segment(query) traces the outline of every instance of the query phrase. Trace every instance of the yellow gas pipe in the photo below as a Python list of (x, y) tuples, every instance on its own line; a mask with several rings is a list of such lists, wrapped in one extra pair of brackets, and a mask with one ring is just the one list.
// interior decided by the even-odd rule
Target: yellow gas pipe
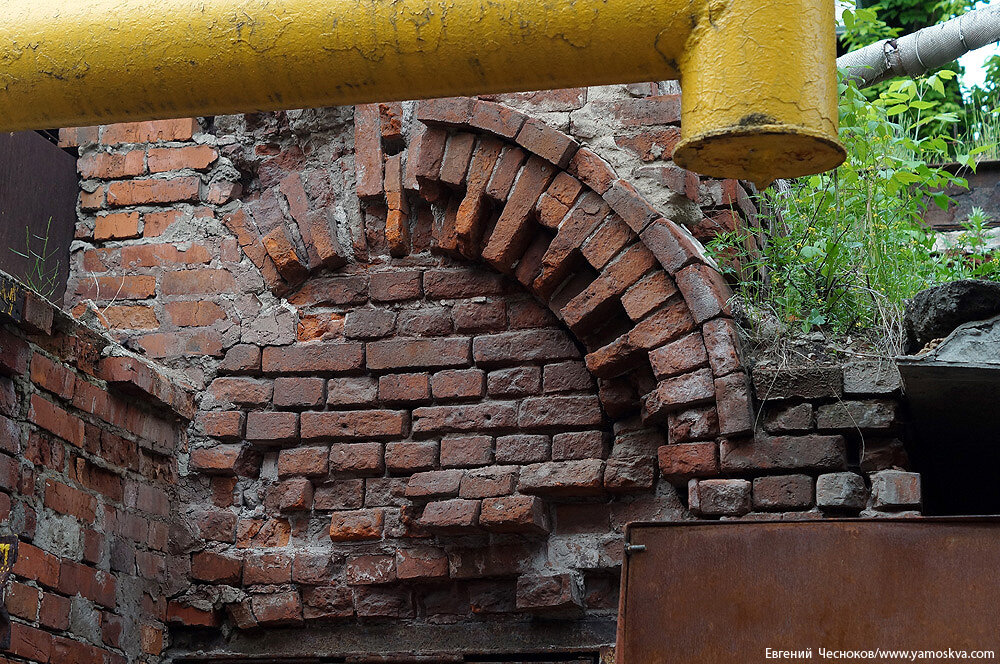
[(673, 156), (678, 164), (701, 173), (763, 181), (824, 171), (841, 163), (845, 152), (838, 142), (833, 0), (9, 0), (0, 21), (0, 130), (16, 130), (166, 118), (682, 78), (682, 140)]

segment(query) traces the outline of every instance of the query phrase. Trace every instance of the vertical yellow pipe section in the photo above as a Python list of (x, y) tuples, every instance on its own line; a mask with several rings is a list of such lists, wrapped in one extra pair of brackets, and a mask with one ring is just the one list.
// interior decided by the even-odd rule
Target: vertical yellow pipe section
[(838, 102), (835, 70), (836, 52), (833, 3), (796, 0), (772, 0), (750, 3), (733, 0), (709, 0), (679, 59), (682, 81), (682, 141), (675, 150), (674, 161), (684, 167), (721, 176), (749, 179), (763, 186), (777, 177), (791, 177), (825, 171), (840, 164), (846, 155), (837, 137)]
[[(803, 153), (816, 149), (816, 136), (836, 145), (835, 120), (827, 108), (834, 80), (833, 39), (832, 0), (425, 0), (8, 0), (0, 17), (0, 130), (13, 130), (499, 92), (671, 79), (683, 74), (685, 139), (677, 160), (694, 170), (712, 174), (745, 172), (759, 179), (785, 175), (782, 158), (770, 158), (767, 146), (743, 151), (747, 131), (733, 129), (750, 118), (768, 118), (763, 125), (785, 132), (781, 150), (800, 143)], [(829, 167), (828, 159), (806, 159), (812, 168)]]

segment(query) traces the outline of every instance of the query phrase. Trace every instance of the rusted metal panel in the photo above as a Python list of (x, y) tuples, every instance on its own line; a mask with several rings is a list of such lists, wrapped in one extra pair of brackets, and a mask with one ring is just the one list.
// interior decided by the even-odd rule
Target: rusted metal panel
[(666, 524), (633, 524), (626, 530), (629, 543), (646, 549), (630, 553), (624, 566), (617, 647), (619, 664), (736, 663), (767, 661), (766, 650), (795, 651), (811, 649), (812, 659), (822, 660), (818, 650), (1000, 650), (1000, 520), (970, 519), (840, 520), (789, 522), (717, 522)]
[[(0, 270), (37, 289), (56, 304), (61, 304), (69, 271), (69, 247), (75, 232), (78, 185), (75, 159), (35, 132), (0, 133)], [(45, 261), (34, 257), (45, 253)], [(49, 241), (43, 251), (45, 237)]]

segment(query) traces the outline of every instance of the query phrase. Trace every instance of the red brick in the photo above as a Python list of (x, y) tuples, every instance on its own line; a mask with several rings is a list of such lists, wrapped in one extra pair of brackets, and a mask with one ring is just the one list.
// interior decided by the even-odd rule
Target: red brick
[(590, 458), (599, 459), (604, 457), (606, 453), (606, 434), (601, 431), (590, 431), (586, 432), (568, 432), (555, 434), (552, 439), (552, 459), (555, 461), (577, 459), (586, 459)]
[(42, 596), (39, 614), (39, 621), (42, 625), (59, 631), (68, 629), (70, 622), (70, 600), (59, 595), (45, 592)]
[(814, 482), (810, 476), (801, 474), (755, 477), (752, 484), (753, 500), (753, 506), (755, 510), (791, 510), (808, 508), (813, 504), (814, 490)]
[(283, 547), (288, 544), (290, 537), (290, 522), (284, 519), (241, 519), (237, 525), (237, 548), (264, 548)]
[(331, 406), (337, 407), (346, 406), (371, 406), (377, 403), (377, 379), (370, 376), (362, 376), (360, 377), (337, 378), (329, 380), (327, 388), (327, 403)]
[(429, 186), (433, 188), (436, 184), (444, 154), (448, 135), (446, 131), (435, 128), (429, 128), (422, 132), (416, 146), (416, 154), (410, 156), (414, 163), (413, 172), (421, 188), (421, 194), (425, 195), (424, 189)]
[[(754, 427), (754, 415), (752, 411), (749, 381), (746, 375), (741, 372), (737, 372), (715, 380), (716, 404), (718, 414), (719, 430), (722, 435), (731, 436), (746, 434), (752, 432)], [(856, 424), (852, 421), (851, 428), (856, 428)]]
[(108, 179), (127, 178), (143, 174), (145, 170), (145, 154), (143, 150), (131, 150), (123, 153), (93, 152), (87, 152), (80, 156), (77, 165), (78, 171), (83, 179)]
[(338, 479), (328, 484), (317, 486), (314, 491), (314, 509), (319, 510), (333, 510), (356, 509), (363, 506), (366, 479)]
[(331, 412), (304, 412), (301, 417), (301, 436), (303, 440), (331, 439), (338, 440), (402, 437), (407, 425), (407, 413), (403, 411), (381, 410), (363, 410), (361, 411)]
[(585, 359), (588, 369), (598, 378), (611, 378), (626, 372), (636, 364), (644, 350), (649, 350), (677, 338), (693, 329), (694, 322), (685, 306), (675, 299), (666, 306), (636, 325), (629, 333), (623, 335), (613, 342), (587, 355)]
[(703, 327), (704, 341), (714, 375), (718, 377), (727, 375), (736, 371), (741, 367), (740, 354), (740, 342), (738, 329), (731, 318), (716, 318), (705, 323)]
[(32, 382), (38, 386), (66, 400), (71, 400), (74, 394), (76, 379), (75, 373), (66, 367), (51, 360), (39, 353), (35, 353), (32, 357), (30, 365), (30, 374)]
[(498, 295), (503, 294), (504, 286), (502, 277), (492, 272), (479, 268), (466, 268), (462, 269), (437, 269), (427, 270), (424, 274), (423, 284), (426, 297), (432, 299), (454, 299)]
[(656, 377), (660, 379), (674, 376), (694, 370), (708, 364), (708, 357), (700, 332), (694, 332), (669, 343), (659, 348), (649, 352), (650, 364)]
[(150, 173), (155, 173), (179, 170), (187, 168), (202, 171), (206, 170), (218, 159), (218, 153), (215, 148), (207, 145), (195, 145), (175, 148), (149, 148), (147, 162)]
[(465, 366), (470, 363), (470, 340), (466, 338), (428, 338), (426, 339), (395, 339), (372, 342), (367, 344), (367, 363), (369, 369), (376, 370), (434, 367), (456, 367)]
[(343, 473), (356, 476), (361, 475), (381, 475), (384, 471), (383, 448), (382, 443), (336, 443), (330, 447), (330, 472), (335, 473)]
[(471, 114), (468, 121), (469, 125), (508, 139), (514, 139), (526, 119), (525, 115), (501, 104), (478, 100), (473, 103)]
[(277, 377), (274, 383), (274, 405), (278, 407), (293, 407), (300, 408), (321, 406), (324, 401), (324, 379), (314, 378)]
[(30, 421), (77, 447), (82, 447), (84, 440), (84, 425), (83, 421), (51, 402), (34, 393), (31, 398), (31, 405), (28, 417)]
[(602, 199), (590, 191), (582, 196), (567, 220), (561, 225), (555, 237), (549, 245), (542, 259), (540, 273), (531, 286), (534, 292), (544, 299), (548, 298), (570, 273), (584, 241), (608, 215), (609, 209)]
[(291, 582), (292, 566), (292, 558), (285, 553), (267, 552), (255, 552), (248, 556), (243, 567), (243, 585), (279, 584)]
[(581, 148), (575, 152), (566, 170), (599, 194), (605, 194), (617, 178), (611, 166), (594, 152), (587, 148)]
[(462, 127), (468, 122), (472, 114), (474, 101), (467, 97), (449, 97), (445, 98), (429, 99), (420, 101), (417, 106), (417, 119), (426, 124), (434, 126), (457, 127)]
[(678, 286), (696, 322), (701, 323), (720, 314), (730, 315), (730, 310), (728, 302), (732, 294), (722, 275), (710, 266), (702, 264), (694, 264), (678, 272), (676, 276)]
[(271, 400), (273, 389), (271, 382), (252, 379), (250, 378), (227, 377), (215, 379), (209, 386), (209, 392), (216, 401), (224, 403), (233, 403), (242, 405), (259, 406), (268, 404)]
[(207, 326), (225, 318), (226, 314), (216, 303), (205, 301), (196, 301), (192, 302), (173, 302), (165, 304), (165, 309), (174, 324), (180, 327), (193, 326)]
[(715, 400), (715, 388), (710, 369), (701, 369), (693, 372), (660, 381), (656, 389), (645, 398), (643, 416), (645, 421), (655, 423), (665, 421), (668, 413), (709, 402)]
[(191, 139), (200, 128), (196, 119), (192, 118), (163, 120), (142, 122), (111, 124), (101, 128), (101, 144), (106, 145), (113, 145), (123, 143), (148, 143), (172, 141), (186, 141)]
[(416, 547), (405, 549), (399, 549), (396, 553), (396, 577), (401, 580), (420, 579), (430, 579), (447, 578), (449, 573), (448, 557), (444, 550), (433, 547)]
[(343, 512), (335, 512), (332, 516), (330, 531), (330, 538), (334, 541), (356, 541), (381, 539), (385, 513), (384, 509), (367, 509)]
[(346, 264), (347, 260), (342, 251), (337, 237), (335, 222), (326, 210), (315, 210), (309, 212), (304, 222), (299, 222), (299, 228), (309, 256), (311, 268), (325, 267), (331, 269), (336, 269)]
[(543, 501), (536, 496), (514, 495), (483, 499), (479, 522), (486, 531), (501, 533), (536, 534), (544, 534), (549, 532), (549, 520)]
[(548, 125), (539, 119), (529, 118), (524, 123), (515, 140), (521, 146), (545, 159), (561, 169), (567, 167), (579, 146), (574, 139)]
[(156, 277), (149, 275), (123, 275), (119, 277), (97, 277), (93, 279), (82, 280), (77, 287), (76, 296), (80, 299), (91, 299), (97, 302), (105, 302), (117, 300), (139, 300), (153, 297), (156, 293)]
[(518, 474), (518, 468), (514, 466), (489, 466), (468, 471), (462, 478), (458, 497), (470, 499), (495, 497), (512, 494), (517, 484)]
[(346, 582), (350, 585), (369, 585), (386, 584), (396, 581), (395, 555), (364, 555), (349, 558), (345, 566), (344, 574)]
[(438, 443), (433, 441), (407, 441), (403, 442), (396, 442), (387, 444), (385, 454), (385, 464), (390, 473), (409, 473), (431, 469), (437, 464), (438, 456)]
[(63, 128), (59, 128), (59, 147), (63, 148), (84, 146), (93, 144), (99, 142), (99, 126), (87, 126), (89, 127)]
[(486, 194), (495, 201), (506, 201), (510, 194), (516, 178), (528, 155), (521, 149), (505, 145), (486, 190)]
[(482, 259), (501, 272), (510, 273), (514, 264), (527, 248), (530, 241), (532, 226), (530, 216), (539, 197), (548, 185), (554, 175), (553, 167), (533, 155), (522, 170), (516, 182), (500, 217), (483, 250)]
[(473, 343), (473, 356), (478, 366), (505, 366), (531, 362), (575, 359), (579, 358), (579, 351), (567, 334), (559, 329), (542, 329), (508, 332), (499, 334), (477, 336)]
[(664, 305), (667, 301), (677, 293), (676, 287), (669, 275), (663, 272), (654, 272), (641, 280), (625, 292), (621, 299), (622, 306), (633, 321), (639, 321), (648, 314)]
[(542, 435), (525, 435), (520, 434), (497, 437), (495, 447), (495, 455), (497, 463), (510, 463), (523, 464), (547, 461), (550, 456), (550, 441), (548, 436)]
[(577, 615), (582, 609), (583, 603), (580, 597), (579, 584), (572, 573), (551, 575), (523, 575), (518, 578), (517, 585), (516, 606), (517, 610), (570, 616)]
[(171, 179), (159, 179), (116, 181), (109, 183), (107, 191), (107, 201), (109, 206), (123, 206), (185, 202), (195, 202), (199, 199), (200, 183), (200, 178), (194, 176)]
[[(81, 210), (96, 210), (102, 208), (105, 204), (106, 187), (97, 187), (92, 193), (81, 189), (79, 196), (79, 205)], [(77, 236), (83, 238), (89, 234), (84, 231), (83, 233), (78, 227)]]
[(354, 122), (355, 134), (355, 173), (358, 195), (362, 198), (373, 198), (383, 195), (383, 155), (381, 143), (379, 109), (377, 104), (365, 104), (355, 106)]
[(470, 398), (482, 397), (484, 393), (484, 372), (478, 369), (468, 369), (466, 370), (446, 370), (435, 373), (431, 380), (431, 389), (435, 399)]
[(343, 372), (363, 368), (364, 345), (360, 343), (327, 343), (296, 344), (289, 346), (263, 348), (262, 368), (265, 373), (289, 374), (295, 373)]
[(453, 499), (442, 501), (430, 502), (425, 507), (419, 522), (422, 528), (430, 532), (442, 534), (457, 534), (466, 533), (477, 528), (481, 502), (477, 500)]
[(702, 261), (702, 251), (695, 240), (686, 230), (669, 220), (658, 218), (646, 227), (642, 232), (641, 236), (644, 243), (656, 256), (659, 261), (670, 274), (674, 275), (693, 263)]
[(150, 212), (144, 213), (143, 218), (144, 225), (143, 232), (143, 237), (159, 237), (175, 222), (179, 220), (184, 214), (182, 210), (167, 210), (160, 212)]
[(302, 587), (302, 598), (304, 605), (304, 616), (306, 620), (321, 619), (347, 618), (354, 615), (353, 594), (349, 588), (337, 586)]
[(442, 182), (455, 186), (459, 186), (465, 182), (470, 161), (476, 140), (476, 135), (467, 133), (457, 133), (450, 136), (447, 144), (438, 179)]
[(584, 333), (603, 323), (608, 316), (620, 302), (620, 296), (643, 276), (657, 266), (654, 256), (640, 244), (635, 244), (625, 251), (612, 263), (604, 269), (601, 275), (579, 294), (569, 301), (561, 312), (564, 322), (578, 334)]
[(235, 543), (235, 532), (237, 521), (236, 515), (227, 510), (213, 510), (200, 511), (195, 518), (200, 536), (205, 540)]
[(285, 227), (281, 225), (276, 227), (266, 234), (261, 240), (266, 251), (272, 260), (280, 275), (290, 284), (297, 284), (308, 278), (309, 272), (307, 262), (300, 257), (289, 236)]
[(258, 625), (263, 626), (276, 626), (297, 625), (303, 622), (303, 610), (300, 596), (298, 591), (287, 591), (261, 595), (253, 595), (251, 599), (251, 606)]
[(268, 444), (295, 441), (298, 436), (298, 414), (288, 412), (270, 412), (254, 411), (247, 414), (246, 435), (247, 440)]
[(32, 545), (21, 541), (18, 548), (18, 557), (13, 567), (13, 574), (20, 578), (36, 581), (47, 588), (57, 588), (59, 584), (60, 568), (59, 558)]
[(430, 379), (428, 374), (419, 373), (411, 374), (392, 374), (379, 377), (379, 400), (389, 403), (396, 402), (416, 402), (430, 400)]
[(461, 254), (471, 259), (478, 258), (484, 228), (490, 209), (486, 202), (486, 190), (503, 148), (503, 142), (483, 135), (479, 139), (469, 167), (465, 196), (462, 200), (456, 212), (455, 229), (457, 248)]
[(600, 495), (603, 491), (603, 480), (604, 462), (599, 460), (579, 460), (575, 461), (552, 462), (529, 465), (522, 469), (518, 489), (521, 493), (530, 494), (561, 496), (581, 496)]
[(676, 127), (670, 127), (660, 131), (650, 130), (645, 130), (633, 137), (623, 136), (615, 136), (615, 142), (619, 147), (623, 147), (633, 152), (645, 162), (650, 162), (659, 159), (670, 158), (674, 149), (681, 139), (680, 129)]
[(440, 464), (445, 467), (470, 467), (487, 465), (492, 462), (493, 453), (492, 444), (492, 438), (488, 436), (464, 436), (462, 437), (446, 437), (441, 440), (440, 457)]
[(217, 627), (220, 622), (219, 616), (212, 610), (204, 610), (184, 604), (178, 601), (169, 601), (167, 605), (167, 623), (179, 624), (191, 627)]
[(243, 474), (249, 471), (252, 459), (246, 447), (240, 444), (229, 444), (227, 445), (216, 445), (212, 447), (198, 448), (191, 450), (189, 465), (192, 471), (215, 475), (232, 475)]
[(723, 440), (720, 447), (720, 467), (723, 472), (759, 471), (776, 469), (789, 470), (818, 470), (829, 471), (846, 470), (847, 466), (844, 437), (835, 435), (767, 436), (758, 434), (753, 440)]
[(712, 406), (703, 406), (680, 411), (671, 412), (668, 417), (668, 427), (671, 443), (677, 443), (716, 438), (719, 434), (718, 415), (716, 408)]
[(228, 270), (203, 268), (168, 272), (163, 275), (161, 290), (161, 295), (216, 295), (227, 292), (235, 292), (236, 284), (232, 274)]
[(318, 477), (326, 475), (328, 471), (329, 447), (299, 447), (290, 449), (284, 449), (279, 452), (278, 459), (278, 477), (285, 477), (293, 475), (300, 475), (312, 477)]
[(102, 313), (109, 323), (112, 329), (142, 330), (147, 329), (156, 329), (161, 325), (152, 306), (126, 305), (124, 306), (111, 306), (104, 309)]
[(491, 403), (448, 406), (434, 406), (418, 408), (413, 411), (413, 431), (420, 433), (449, 432), (460, 432), (512, 428), (516, 426), (516, 405), (503, 402), (493, 402)]
[(191, 554), (191, 575), (193, 579), (213, 583), (238, 584), (240, 580), (243, 568), (242, 560), (207, 551)]
[(138, 212), (124, 212), (98, 216), (95, 223), (94, 239), (98, 241), (132, 239), (140, 236), (139, 226), (140, 216)]
[(6, 597), (6, 607), (11, 614), (17, 617), (26, 619), (31, 622), (35, 622), (38, 616), (40, 598), (40, 594), (38, 590), (29, 586), (20, 583), (12, 582)]
[(441, 470), (416, 473), (410, 477), (405, 490), (406, 497), (417, 499), (457, 496), (464, 473), (460, 470)]
[(549, 396), (527, 398), (522, 403), (518, 420), (519, 427), (523, 429), (550, 427), (572, 427), (597, 425), (602, 423), (602, 415), (599, 401), (596, 396)]
[(11, 642), (9, 652), (14, 655), (35, 662), (45, 663), (50, 661), (50, 653), (52, 649), (52, 637), (47, 632), (19, 623), (12, 623), (11, 628)]

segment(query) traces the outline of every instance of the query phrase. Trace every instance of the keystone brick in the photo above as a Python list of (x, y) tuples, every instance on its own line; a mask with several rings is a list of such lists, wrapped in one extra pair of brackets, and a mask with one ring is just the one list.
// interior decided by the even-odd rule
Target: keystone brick
[(330, 538), (334, 541), (356, 541), (381, 539), (384, 522), (386, 512), (382, 509), (366, 509), (343, 512), (335, 512), (332, 516), (330, 530)]
[(522, 469), (518, 489), (521, 493), (530, 494), (561, 496), (581, 496), (600, 495), (603, 491), (602, 483), (603, 479), (604, 463), (599, 460), (579, 460), (577, 461), (552, 462), (529, 465)]
[(486, 530), (499, 533), (544, 534), (549, 532), (549, 520), (543, 501), (535, 496), (512, 495), (485, 499), (482, 504), (479, 523)]
[(381, 410), (364, 410), (360, 411), (332, 412), (302, 412), (300, 423), (302, 440), (332, 439), (337, 440), (382, 438), (404, 436), (407, 423), (407, 413), (403, 411)]

